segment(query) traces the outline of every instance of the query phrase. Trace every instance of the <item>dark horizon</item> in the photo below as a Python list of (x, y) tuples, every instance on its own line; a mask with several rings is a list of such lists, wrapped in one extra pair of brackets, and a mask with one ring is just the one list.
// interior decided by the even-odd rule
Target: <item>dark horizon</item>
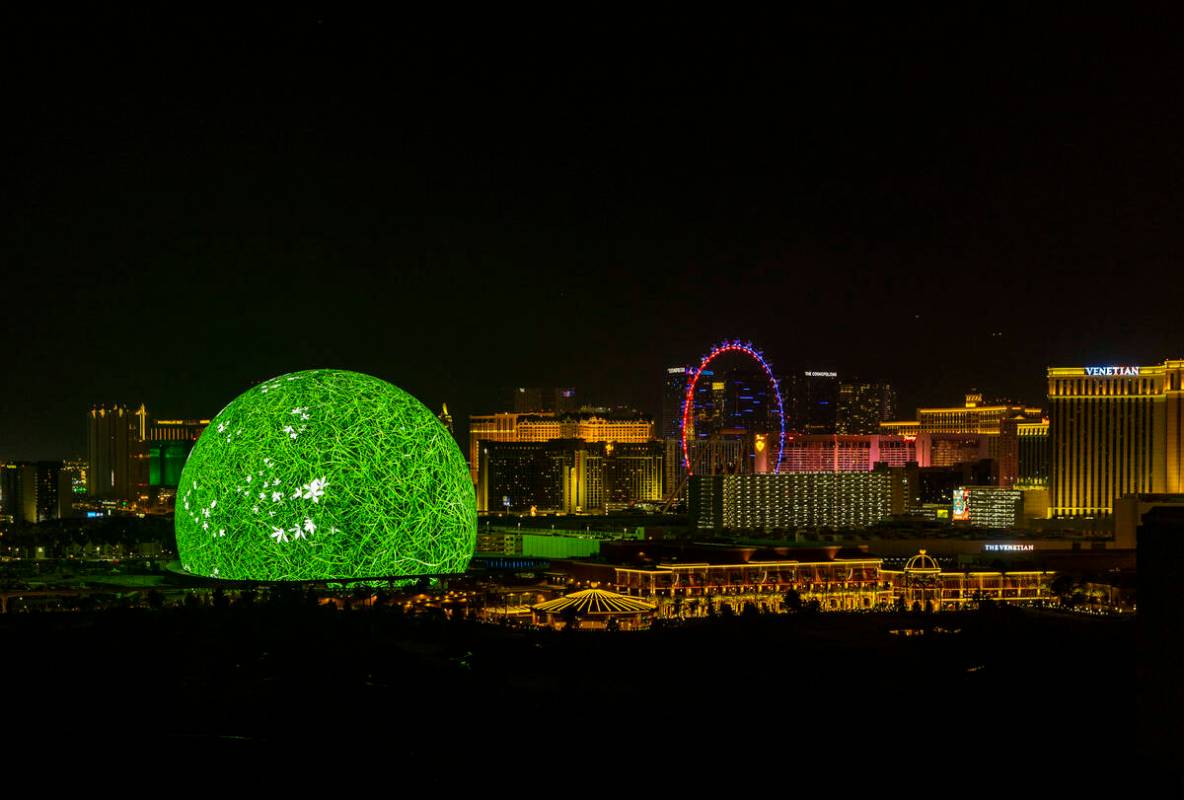
[(286, 372), (321, 367), (355, 369), (390, 381), (436, 410), (446, 401), (461, 433), (469, 414), (506, 410), (514, 386), (574, 386), (590, 402), (632, 405), (657, 415), (664, 368), (695, 361), (720, 338), (751, 339), (781, 372), (813, 365), (895, 384), (903, 419), (918, 405), (956, 405), (970, 388), (1044, 407), (1046, 366), (1158, 363), (1184, 354), (1180, 327), (1183, 159), (1178, 53), (1168, 28), (1154, 17), (1046, 16), (964, 10), (885, 17), (845, 13), (798, 15), (781, 29), (708, 35), (679, 28), (621, 31), (557, 29), (545, 40), (311, 17), (281, 23), (265, 35), (136, 19), (105, 38), (82, 26), (16, 29), (4, 60), (16, 86), (5, 142), (0, 311), (8, 349), (0, 395), (0, 459), (44, 459), (82, 453), (85, 412), (95, 402), (145, 403), (156, 416), (210, 418), (252, 383)]

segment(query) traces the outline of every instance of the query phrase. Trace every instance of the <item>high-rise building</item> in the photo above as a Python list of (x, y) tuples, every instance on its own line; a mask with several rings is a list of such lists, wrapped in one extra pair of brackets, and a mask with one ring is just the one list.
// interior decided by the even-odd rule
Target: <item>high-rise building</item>
[(175, 487), (179, 485), (182, 470), (189, 454), (197, 440), (208, 425), (210, 420), (194, 419), (189, 420), (175, 419), (153, 420), (147, 425), (149, 463), (148, 486), (153, 487)]
[[(681, 438), (681, 427), (687, 386), (696, 371), (695, 367), (680, 366), (667, 368), (663, 386), (662, 413), (660, 423), (661, 438), (672, 439)], [(717, 407), (712, 385), (716, 382), (714, 370), (704, 369), (696, 385), (696, 395), (692, 417), (692, 428), (705, 436), (712, 432), (710, 424), (703, 424), (722, 416), (722, 406)]]
[(182, 472), (189, 453), (194, 443), (179, 440), (177, 441), (155, 441), (149, 443), (149, 487), (175, 487), (179, 485)]
[[(688, 503), (692, 526), (701, 529), (762, 529), (789, 530), (824, 527), (844, 528), (869, 526), (905, 509), (893, 507), (894, 500), (903, 503), (913, 492), (907, 485), (910, 479), (905, 469), (881, 469), (869, 472), (785, 473), (781, 474), (694, 476), (690, 479)], [(903, 484), (894, 492), (895, 482)]]
[(602, 448), (603, 453), (600, 457), (600, 465), (603, 472), (604, 509), (610, 512), (630, 507), (640, 503), (656, 503), (664, 500), (664, 447), (662, 442), (650, 441), (642, 443), (605, 443)]
[(680, 428), (686, 388), (693, 368), (682, 366), (667, 368), (663, 383), (662, 394), (662, 404), (659, 424), (662, 438), (667, 439), (672, 439), (680, 437)]
[(522, 513), (597, 513), (622, 509), (640, 502), (655, 503), (662, 501), (663, 461), (663, 444), (657, 441), (634, 443), (592, 442), (580, 439), (556, 439), (542, 442), (481, 442), (479, 478), (477, 488), (478, 511)]
[(150, 421), (146, 428), (146, 440), (154, 442), (173, 441), (181, 441), (196, 442), (209, 423), (209, 419), (156, 419)]
[(964, 406), (923, 408), (917, 409), (917, 421), (884, 421), (880, 427), (881, 432), (897, 434), (934, 433), (967, 434), (1001, 434), (1004, 420), (1016, 419), (1037, 422), (1043, 418), (1041, 409), (1010, 402), (999, 402), (985, 403), (981, 392), (973, 391), (966, 394)]
[(983, 459), (978, 461), (961, 462), (955, 465), (919, 467), (918, 472), (918, 496), (921, 503), (929, 505), (941, 505), (947, 508), (951, 505), (954, 491), (960, 487), (970, 486), (985, 487), (994, 487), (998, 484), (997, 463), (991, 459)]
[(973, 526), (995, 528), (1013, 528), (1019, 526), (1023, 517), (1023, 493), (1018, 490), (993, 486), (959, 486), (953, 490), (951, 518), (954, 523), (967, 523)]
[(562, 415), (550, 414), (535, 414), (501, 413), (470, 416), (469, 461), (474, 483), (480, 483), (480, 448), (482, 442), (544, 442), (559, 439), (581, 439), (588, 442), (612, 442), (617, 444), (648, 442), (654, 439), (652, 418), (632, 412), (611, 412), (606, 414), (584, 413)]
[(1169, 360), (1154, 366), (1053, 367), (1048, 369), (1049, 395), (1050, 514), (1054, 517), (1087, 517), (1111, 515), (1115, 498), (1128, 494), (1184, 492), (1184, 360)]
[(73, 516), (73, 495), (70, 476), (63, 468), (61, 461), (40, 461), (36, 462), (17, 462), (0, 465), (0, 520), (16, 523), (36, 523)]
[(13, 463), (0, 463), (0, 523), (16, 523), (18, 515), (23, 515), (23, 510), (20, 503), (20, 469), (18, 465)]
[(926, 433), (916, 435), (918, 462), (923, 467), (946, 467), (971, 462), (975, 462), (994, 457), (992, 446), (997, 438), (987, 434)]
[(1038, 486), (1047, 486), (1049, 479), (1049, 464), (1048, 443), (1049, 421), (1045, 419), (1039, 422), (1022, 422), (1017, 425), (1018, 457), (1018, 484), (1029, 487)]
[(109, 406), (99, 405), (92, 407), (88, 415), (88, 454), (87, 489), (90, 497), (109, 499), (132, 499), (147, 486), (149, 477), (148, 428), (148, 414), (143, 404), (135, 412), (122, 405)]
[(916, 421), (887, 421), (880, 424), (881, 432), (909, 436), (931, 435), (934, 450), (931, 458), (921, 457), (922, 463), (932, 466), (945, 466), (988, 458), (996, 462), (994, 469), (998, 486), (1010, 487), (1019, 481), (1019, 427), (1031, 423), (1039, 423), (1042, 418), (1041, 409), (1006, 401), (984, 402), (981, 392), (973, 391), (966, 394), (963, 406), (924, 408), (918, 409)]
[(578, 412), (579, 404), (575, 388), (569, 387), (520, 387), (513, 390), (512, 407), (515, 413), (525, 414), (542, 413), (554, 413), (561, 414)]
[(731, 369), (725, 376), (725, 394), (724, 401), (726, 428), (752, 433), (766, 434), (780, 430), (776, 406), (768, 376), (760, 369)]
[(844, 381), (839, 383), (838, 404), (836, 419), (836, 433), (844, 435), (863, 435), (880, 433), (880, 423), (896, 418), (896, 395), (890, 384), (858, 381)]
[(786, 429), (807, 434), (833, 434), (837, 432), (837, 415), (839, 400), (839, 383), (838, 372), (813, 369), (799, 371), (793, 374), (789, 383), (790, 411)]
[[(780, 472), (836, 472), (871, 471), (879, 462), (894, 467), (903, 467), (912, 461), (927, 466), (929, 462), (918, 455), (919, 448), (922, 454), (929, 452), (924, 446), (918, 447), (918, 437), (908, 437), (881, 435), (796, 435), (787, 437)], [(920, 442), (923, 446), (929, 437), (923, 437)]]
[(68, 475), (71, 486), (71, 494), (76, 498), (86, 497), (87, 491), (87, 474), (89, 467), (87, 460), (78, 456), (63, 460), (63, 469)]
[(1184, 494), (1128, 494), (1115, 499), (1113, 508), (1115, 545), (1121, 548), (1139, 548), (1140, 565), (1148, 563), (1144, 558), (1141, 545), (1137, 540), (1137, 532), (1145, 516), (1156, 509), (1171, 509), (1178, 514), (1184, 514)]

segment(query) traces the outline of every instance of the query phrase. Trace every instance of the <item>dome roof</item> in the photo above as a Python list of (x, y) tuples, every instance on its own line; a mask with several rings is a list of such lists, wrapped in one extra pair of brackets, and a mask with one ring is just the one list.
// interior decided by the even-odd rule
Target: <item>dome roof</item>
[(201, 434), (185, 464), (176, 496), (175, 526), (180, 560), (186, 572), (214, 578), (271, 581), (374, 578), (464, 572), (473, 553), (476, 536), (476, 502), (470, 475), (458, 445), (434, 414), (413, 396), (378, 378), (341, 370), (312, 370), (280, 376), (251, 388), (227, 405)]
[(534, 605), (532, 610), (549, 614), (560, 614), (573, 610), (578, 616), (632, 614), (649, 612), (655, 609), (654, 605), (631, 597), (600, 589), (590, 589), (575, 592), (557, 599)]
[(940, 565), (933, 557), (928, 555), (925, 549), (920, 549), (918, 554), (909, 559), (904, 568), (906, 572), (917, 573), (940, 573), (941, 569)]

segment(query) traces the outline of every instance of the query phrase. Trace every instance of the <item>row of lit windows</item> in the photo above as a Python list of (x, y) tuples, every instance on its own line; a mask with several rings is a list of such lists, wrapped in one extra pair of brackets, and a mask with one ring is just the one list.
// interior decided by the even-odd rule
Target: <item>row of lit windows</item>
[(1091, 377), (1074, 379), (1053, 379), (1052, 384), (1052, 396), (1083, 396), (1087, 397), (1108, 396), (1129, 396), (1161, 394), (1163, 390), (1162, 380), (1147, 378), (1112, 378)]
[(1150, 398), (1122, 398), (1088, 401), (1081, 397), (1058, 397), (1052, 398), (1053, 416), (1050, 430), (1052, 451), (1052, 504), (1054, 513), (1078, 513), (1083, 511), (1109, 513), (1115, 498), (1129, 492), (1153, 491), (1153, 427), (1154, 401)]

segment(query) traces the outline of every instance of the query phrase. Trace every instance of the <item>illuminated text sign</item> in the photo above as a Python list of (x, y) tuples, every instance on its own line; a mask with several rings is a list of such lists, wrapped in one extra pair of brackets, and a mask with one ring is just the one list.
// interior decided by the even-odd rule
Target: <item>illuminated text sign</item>
[(984, 544), (984, 551), (989, 552), (1027, 552), (1035, 549), (1033, 544)]
[(803, 375), (810, 377), (837, 377), (837, 372), (819, 371), (806, 371)]
[(1086, 376), (1140, 376), (1140, 367), (1136, 366), (1108, 366), (1106, 367), (1085, 367)]

